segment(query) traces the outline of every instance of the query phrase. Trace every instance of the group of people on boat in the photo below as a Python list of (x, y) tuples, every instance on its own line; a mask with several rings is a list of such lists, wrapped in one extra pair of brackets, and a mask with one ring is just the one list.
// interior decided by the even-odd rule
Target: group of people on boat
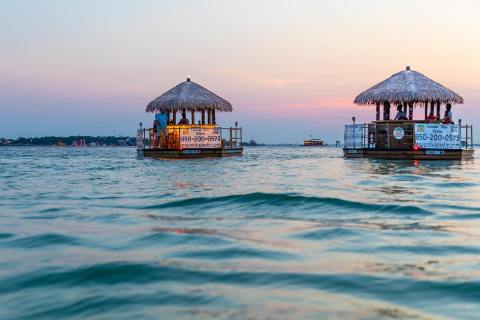
[[(172, 119), (168, 119), (168, 115), (164, 112), (160, 112), (160, 113), (155, 114), (154, 122), (153, 123), (153, 127), (156, 132), (157, 127), (158, 128), (163, 129), (161, 128), (165, 127), (165, 129), (168, 122), (168, 125), (173, 125), (175, 124)], [(182, 118), (179, 120), (178, 125), (188, 125), (189, 121), (186, 115), (186, 110), (182, 111)]]
[[(430, 110), (429, 114), (426, 119), (426, 123), (433, 123), (452, 124), (454, 123), (452, 115), (451, 106), (451, 104), (447, 104), (445, 112), (444, 117), (445, 118), (441, 119), (436, 115), (434, 113), (434, 109)], [(394, 119), (395, 120), (408, 120), (407, 113), (400, 104), (397, 108), (397, 113)]]
[[(168, 119), (167, 113), (162, 111), (162, 112), (156, 114), (153, 122), (153, 126), (154, 146), (158, 147), (165, 144), (168, 138), (168, 134), (167, 125), (175, 125), (172, 119)], [(187, 125), (190, 123), (186, 115), (186, 111), (183, 109), (181, 118), (178, 122), (178, 125)]]

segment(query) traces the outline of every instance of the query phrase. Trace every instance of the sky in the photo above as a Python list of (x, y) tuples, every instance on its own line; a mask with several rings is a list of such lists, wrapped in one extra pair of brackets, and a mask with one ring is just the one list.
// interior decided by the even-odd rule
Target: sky
[[(145, 112), (146, 104), (190, 76), (192, 80), (211, 90), (232, 103), (235, 112), (217, 114), (217, 120), (222, 126), (229, 127), (236, 121), (244, 128), (244, 138), (266, 143), (299, 142), (310, 135), (332, 142), (342, 139), (344, 126), (355, 115), (360, 123), (371, 121), (375, 116), (374, 107), (356, 106), (352, 103), (356, 95), (409, 65), (413, 68), (460, 94), (466, 100), (464, 105), (454, 106), (454, 118), (473, 124), (476, 141), (480, 141), (480, 36), (480, 1), (405, 0), (401, 1), (353, 0), (348, 1), (216, 0), (185, 0), (181, 1), (125, 0), (0, 0), (0, 137), (25, 137), (55, 135), (134, 135), (139, 122), (150, 124), (154, 116)], [(422, 117), (424, 109), (415, 109), (415, 116)]]

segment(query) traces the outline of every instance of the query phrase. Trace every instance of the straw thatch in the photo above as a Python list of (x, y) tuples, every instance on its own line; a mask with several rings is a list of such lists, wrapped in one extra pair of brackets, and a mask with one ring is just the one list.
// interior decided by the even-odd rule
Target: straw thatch
[(188, 111), (217, 110), (217, 111), (230, 112), (232, 111), (232, 105), (227, 101), (198, 84), (191, 81), (188, 77), (186, 81), (181, 83), (158, 97), (147, 105), (146, 112), (179, 111), (184, 109)]
[(407, 67), (407, 69), (393, 75), (389, 78), (383, 81), (363, 92), (355, 98), (354, 103), (359, 105), (383, 103), (387, 102), (395, 104), (408, 103), (436, 102), (447, 103), (463, 103), (463, 98), (459, 95), (451, 90), (432, 80), (422, 74)]

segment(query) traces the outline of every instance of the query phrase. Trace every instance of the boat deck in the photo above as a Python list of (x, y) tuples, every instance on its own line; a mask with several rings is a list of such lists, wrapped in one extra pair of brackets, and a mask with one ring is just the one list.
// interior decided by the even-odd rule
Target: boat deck
[(390, 121), (377, 121), (367, 124), (354, 124), (345, 126), (345, 143), (343, 151), (346, 158), (368, 158), (391, 159), (436, 160), (465, 160), (472, 159), (474, 154), (473, 143), (473, 130), (471, 125), (428, 123), (418, 120)]
[(152, 148), (148, 149), (138, 150), (138, 153), (145, 157), (162, 158), (176, 159), (197, 158), (227, 157), (236, 156), (241, 156), (243, 153), (243, 148), (220, 148), (198, 149), (190, 149), (176, 150), (168, 149)]
[(222, 128), (215, 125), (168, 125), (167, 130), (168, 134), (165, 136), (163, 131), (156, 139), (153, 129), (139, 129), (137, 133), (137, 150), (140, 155), (147, 157), (177, 159), (222, 157), (241, 156), (243, 153), (242, 140), (242, 129), (238, 127)]
[(350, 149), (343, 149), (345, 158), (365, 158), (388, 159), (424, 160), (468, 160), (473, 158), (474, 151), (473, 149), (451, 150), (403, 150), (381, 149), (369, 149), (365, 148), (357, 149)]

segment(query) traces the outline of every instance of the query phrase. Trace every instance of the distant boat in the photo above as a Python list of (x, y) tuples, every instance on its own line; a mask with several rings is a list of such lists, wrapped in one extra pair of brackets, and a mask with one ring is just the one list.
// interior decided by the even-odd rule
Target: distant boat
[(316, 138), (309, 138), (304, 140), (304, 146), (324, 146), (324, 140)]
[(78, 139), (73, 141), (71, 146), (76, 147), (87, 147), (87, 145), (85, 139)]
[(253, 139), (252, 138), (249, 142), (248, 146), (257, 146), (257, 142)]

